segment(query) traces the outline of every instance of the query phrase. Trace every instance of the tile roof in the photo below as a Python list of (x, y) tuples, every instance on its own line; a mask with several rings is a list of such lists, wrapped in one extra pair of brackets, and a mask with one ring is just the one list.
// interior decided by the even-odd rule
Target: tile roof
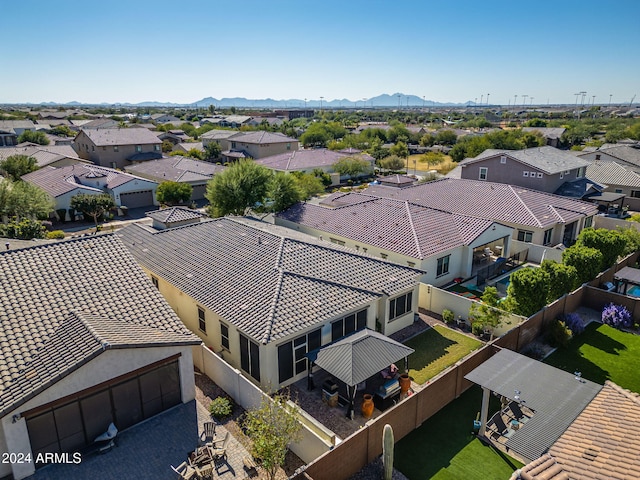
[(0, 404), (4, 413), (30, 398), (95, 354), (97, 345), (109, 344), (113, 348), (144, 344), (158, 344), (170, 342), (186, 342), (193, 345), (200, 342), (184, 326), (117, 237), (113, 235), (101, 235), (20, 249), (0, 252), (0, 329), (3, 334), (0, 340)]
[(608, 185), (616, 185), (634, 187), (640, 187), (640, 175), (637, 173), (616, 162), (608, 161), (595, 161), (588, 166), (586, 172), (588, 177), (600, 183)]
[(569, 153), (550, 146), (544, 146), (518, 150), (504, 150), (488, 149), (474, 158), (466, 159), (459, 164), (466, 165), (474, 163), (490, 158), (504, 155), (526, 165), (536, 168), (548, 174), (555, 174), (570, 170), (588, 166), (590, 162)]
[(82, 185), (76, 177), (72, 174), (64, 172), (65, 168), (58, 168), (46, 166), (23, 176), (22, 179), (41, 188), (52, 197), (56, 198), (65, 194), (78, 190), (78, 193), (85, 193), (94, 194), (103, 193), (103, 191), (97, 188)]
[(208, 181), (216, 174), (225, 170), (224, 166), (180, 156), (172, 156), (165, 158), (152, 160), (142, 163), (129, 166), (125, 166), (125, 171), (159, 182), (166, 181), (187, 182), (204, 181)]
[(35, 124), (30, 120), (0, 120), (0, 131), (5, 131), (15, 133), (15, 128), (20, 129), (35, 130)]
[(144, 213), (145, 215), (157, 221), (164, 223), (180, 222), (187, 220), (199, 219), (207, 216), (197, 211), (183, 207), (171, 207)]
[(278, 132), (256, 131), (250, 132), (237, 132), (236, 134), (229, 138), (234, 141), (253, 144), (263, 144), (286, 143), (290, 143), (297, 142), (297, 140)]
[(213, 129), (201, 135), (200, 138), (212, 139), (214, 140), (225, 139), (237, 134), (239, 132), (232, 130), (225, 130)]
[(87, 136), (96, 146), (127, 145), (158, 144), (162, 144), (156, 134), (144, 128), (102, 128), (100, 129), (90, 129), (82, 130)]
[(601, 148), (597, 151), (604, 154), (612, 156), (637, 167), (640, 166), (640, 149), (629, 145), (617, 145), (606, 148)]
[(415, 183), (415, 179), (411, 177), (404, 175), (394, 174), (396, 175), (390, 175), (378, 177), (378, 181), (383, 184), (398, 185), (406, 186)]
[(88, 162), (85, 160), (80, 159), (75, 151), (70, 145), (48, 145), (44, 146), (30, 144), (23, 146), (8, 147), (0, 148), (0, 160), (4, 160), (10, 156), (17, 155), (22, 155), (33, 156), (38, 161), (38, 165), (43, 166), (48, 163), (40, 163), (40, 159), (50, 159), (54, 155), (58, 156), (58, 159), (64, 157), (75, 159), (79, 162)]
[(405, 291), (415, 285), (420, 272), (411, 268), (399, 266), (355, 253), (349, 250), (326, 245), (315, 239), (272, 225), (228, 218), (222, 218), (156, 232), (137, 224), (129, 225), (118, 232), (124, 243), (141, 264), (226, 320), (257, 341), (265, 344), (365, 305), (385, 293), (391, 295)]
[(341, 159), (345, 158), (345, 154), (325, 149), (307, 149), (303, 150), (296, 150), (266, 157), (256, 160), (254, 162), (269, 168), (283, 171), (288, 170), (300, 170), (317, 168), (331, 166)]
[[(279, 218), (332, 234), (338, 235), (414, 258), (421, 259), (461, 246), (467, 245), (493, 225), (492, 220), (449, 213), (414, 204), (406, 201), (373, 197), (352, 192), (346, 196), (358, 198), (356, 202), (333, 208), (329, 208), (308, 203), (299, 203), (276, 215)], [(345, 195), (340, 200), (345, 201)]]
[(187, 152), (192, 149), (195, 149), (204, 152), (204, 147), (202, 142), (181, 142), (183, 143), (179, 143), (174, 146), (174, 150), (178, 147), (182, 148), (183, 150)]
[(500, 222), (542, 228), (564, 222), (569, 223), (586, 216), (596, 215), (598, 207), (594, 204), (521, 187), (483, 181), (448, 178), (407, 187), (402, 189), (380, 185), (368, 187), (363, 193), (374, 196), (404, 200), (422, 206), (453, 213), (494, 220)]
[(523, 127), (522, 130), (524, 132), (540, 132), (545, 138), (552, 139), (558, 139), (565, 133), (566, 129), (562, 127)]

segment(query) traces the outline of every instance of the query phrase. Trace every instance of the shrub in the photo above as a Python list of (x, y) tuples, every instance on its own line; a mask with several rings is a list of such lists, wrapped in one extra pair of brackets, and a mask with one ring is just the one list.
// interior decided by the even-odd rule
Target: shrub
[(537, 360), (542, 360), (545, 355), (545, 350), (541, 344), (535, 343), (531, 343), (524, 348), (521, 353), (530, 358)]
[(443, 321), (447, 324), (449, 324), (453, 323), (454, 319), (454, 313), (450, 310), (445, 308), (442, 312), (442, 317)]
[(484, 330), (484, 326), (481, 322), (477, 321), (472, 323), (471, 328), (473, 334), (479, 337), (483, 335)]
[(572, 332), (566, 325), (563, 321), (555, 319), (557, 320), (552, 321), (547, 332), (547, 340), (550, 345), (554, 347), (561, 347), (566, 348), (572, 336)]
[(631, 313), (624, 306), (611, 303), (604, 307), (602, 314), (602, 322), (615, 328), (629, 328), (632, 324), (632, 320)]
[(219, 396), (212, 401), (209, 406), (209, 411), (212, 417), (216, 419), (222, 419), (231, 415), (233, 408), (233, 403), (229, 398), (225, 397)]
[(60, 230), (53, 230), (55, 231), (48, 232), (47, 235), (47, 239), (63, 239), (65, 238), (65, 234), (64, 231)]
[(582, 319), (578, 314), (574, 313), (570, 313), (565, 315), (562, 319), (568, 329), (572, 332), (573, 336), (578, 335), (584, 332), (585, 328)]

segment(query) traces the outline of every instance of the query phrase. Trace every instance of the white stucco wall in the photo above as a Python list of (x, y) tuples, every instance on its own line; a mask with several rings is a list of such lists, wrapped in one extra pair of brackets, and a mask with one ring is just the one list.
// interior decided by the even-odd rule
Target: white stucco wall
[[(102, 383), (150, 364), (164, 359), (177, 353), (181, 353), (179, 361), (182, 400), (185, 404), (195, 398), (195, 382), (193, 372), (193, 360), (191, 347), (155, 347), (151, 348), (120, 349), (108, 350), (79, 369), (62, 379), (51, 387), (27, 402), (1, 419), (2, 430), (6, 444), (6, 451), (13, 453), (32, 453), (25, 419), (21, 418), (13, 424), (12, 419), (14, 415), (54, 401), (64, 397)], [(32, 462), (22, 464), (14, 464), (12, 473), (17, 480), (32, 474), (36, 469)]]
[(140, 178), (126, 183), (110, 190), (117, 206), (121, 206), (122, 204), (120, 198), (120, 193), (136, 192), (146, 190), (152, 190), (153, 198), (153, 205), (159, 205), (156, 199), (156, 192), (158, 185), (158, 183)]

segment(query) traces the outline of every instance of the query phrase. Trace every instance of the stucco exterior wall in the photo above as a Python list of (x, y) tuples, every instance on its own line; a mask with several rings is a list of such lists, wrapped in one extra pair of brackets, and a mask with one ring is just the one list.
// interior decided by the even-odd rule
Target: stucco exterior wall
[[(12, 419), (14, 415), (54, 401), (64, 397), (107, 381), (178, 353), (182, 353), (179, 359), (182, 401), (185, 403), (195, 399), (195, 383), (193, 371), (192, 347), (160, 347), (108, 350), (79, 369), (64, 378), (34, 398), (2, 418), (1, 423), (8, 452), (17, 453), (31, 453), (30, 442), (25, 418), (21, 418), (14, 423)], [(36, 470), (33, 463), (13, 464), (13, 474), (16, 479), (20, 479), (32, 474)]]
[(231, 139), (231, 149), (236, 150), (242, 150), (248, 153), (250, 157), (257, 159), (288, 152), (298, 150), (299, 146), (299, 142), (294, 140), (284, 143), (262, 144), (245, 143), (239, 140), (235, 141)]
[(123, 169), (127, 165), (132, 164), (127, 158), (138, 153), (152, 152), (157, 153), (161, 153), (161, 142), (159, 139), (157, 144), (144, 144), (140, 145), (141, 151), (136, 150), (136, 145), (118, 145), (116, 151), (114, 145), (106, 146), (96, 146), (88, 136), (82, 130), (75, 139), (73, 145), (74, 149), (80, 158), (91, 160), (94, 164), (107, 167)]

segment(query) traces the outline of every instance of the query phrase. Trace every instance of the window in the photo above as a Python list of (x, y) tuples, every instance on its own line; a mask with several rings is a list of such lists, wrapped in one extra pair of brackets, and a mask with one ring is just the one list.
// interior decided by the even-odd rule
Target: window
[(333, 238), (330, 237), (330, 242), (336, 244), (343, 246), (345, 245), (345, 243), (344, 241)]
[(640, 190), (631, 190), (630, 196), (636, 198), (640, 198)]
[(331, 323), (331, 327), (332, 341), (337, 340), (349, 334), (366, 327), (367, 317), (367, 309), (363, 309), (354, 314), (352, 314)]
[(291, 143), (287, 143), (286, 145), (286, 149), (289, 150), (291, 149)]
[(543, 173), (539, 172), (537, 174), (537, 178), (543, 178)]
[(415, 265), (415, 262), (407, 262), (408, 266), (411, 267), (415, 267), (416, 263)]
[(135, 149), (137, 153), (138, 152), (142, 152), (142, 146), (140, 145), (136, 145)]
[(553, 229), (549, 229), (544, 232), (543, 246), (544, 245), (550, 245), (552, 240)]
[(506, 164), (506, 156), (501, 156), (500, 159), (500, 163), (502, 164)]
[(586, 170), (585, 167), (581, 167), (577, 170), (576, 175), (576, 177), (579, 178), (584, 177), (585, 175)]
[(160, 145), (154, 145), (154, 150), (156, 151), (160, 151)]
[(408, 292), (408, 293), (395, 298), (389, 301), (389, 322), (403, 315), (412, 311), (412, 292)]
[(593, 217), (591, 216), (586, 218), (585, 217), (585, 221), (584, 228), (586, 228), (591, 227), (593, 223)]
[(152, 283), (158, 290), (159, 288), (159, 281), (157, 277), (153, 276), (151, 276)]
[(118, 152), (119, 150), (119, 148), (116, 144), (113, 148), (113, 149), (114, 152)]
[(236, 142), (232, 142), (231, 144), (231, 148), (235, 149), (236, 147)]
[(601, 159), (601, 154), (597, 154), (596, 153), (595, 158), (596, 161)]
[(307, 370), (308, 366), (308, 361), (306, 355), (309, 352), (321, 348), (321, 329), (317, 329), (293, 340), (278, 346), (278, 362), (279, 384)]
[(479, 170), (479, 180), (487, 180), (488, 168), (486, 167), (480, 167)]
[(442, 257), (437, 259), (437, 269), (436, 276), (438, 277), (442, 275), (448, 274), (449, 272), (450, 255), (446, 255), (448, 256)]
[(224, 349), (228, 350), (230, 349), (229, 334), (229, 329), (227, 325), (222, 323), (220, 323), (221, 344)]
[(205, 333), (206, 333), (206, 327), (205, 310), (200, 307), (198, 307), (198, 322), (199, 330)]
[(618, 194), (622, 193), (622, 189), (616, 188), (615, 191), (615, 193), (619, 193)]
[(527, 171), (523, 171), (523, 177), (527, 177), (529, 176), (529, 172)]
[(251, 341), (243, 335), (240, 335), (240, 346), (241, 368), (257, 381), (260, 381), (260, 368), (259, 347), (255, 342)]
[(531, 243), (532, 242), (532, 238), (533, 232), (530, 231), (518, 230), (517, 236), (517, 240), (520, 241)]
[(95, 151), (95, 147), (93, 144), (91, 147), (92, 151)]
[(380, 254), (382, 259), (387, 259), (388, 255), (384, 253), (382, 253)]

